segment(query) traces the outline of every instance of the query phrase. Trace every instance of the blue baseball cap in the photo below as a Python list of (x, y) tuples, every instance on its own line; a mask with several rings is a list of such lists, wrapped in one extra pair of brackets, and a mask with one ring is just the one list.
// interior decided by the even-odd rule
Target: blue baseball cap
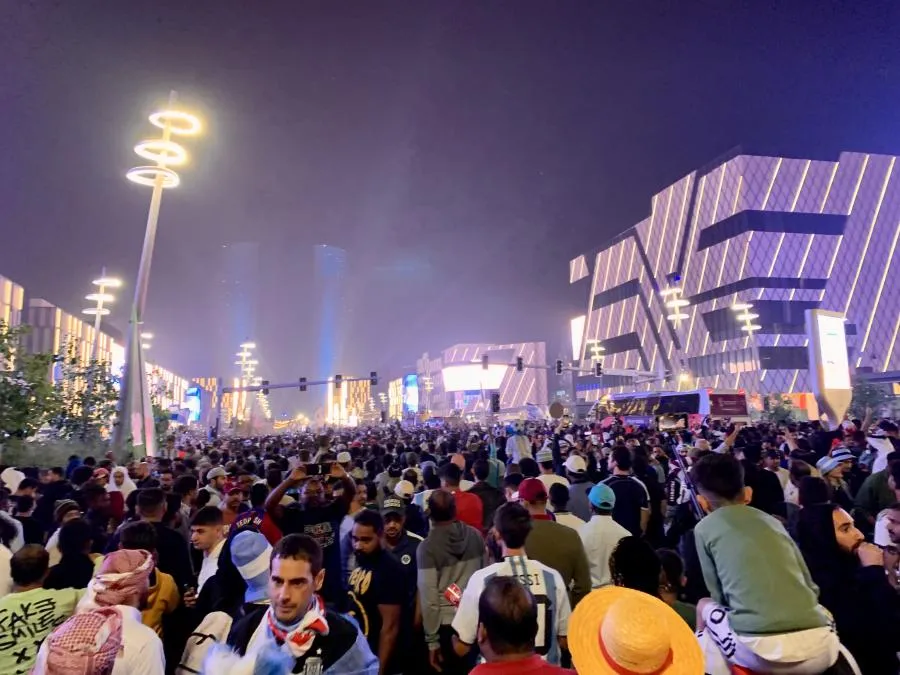
[(614, 491), (607, 485), (603, 483), (599, 483), (590, 490), (588, 497), (591, 504), (598, 509), (603, 510), (611, 510), (615, 507), (616, 497)]

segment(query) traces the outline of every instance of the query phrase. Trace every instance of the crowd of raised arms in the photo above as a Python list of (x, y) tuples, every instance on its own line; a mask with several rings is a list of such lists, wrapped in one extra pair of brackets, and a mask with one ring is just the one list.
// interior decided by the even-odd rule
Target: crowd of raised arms
[(276, 675), (562, 674), (603, 675), (826, 673), (898, 674), (900, 643), (900, 437), (896, 423), (868, 416), (830, 430), (818, 423), (735, 425), (713, 422), (668, 432), (626, 426), (557, 422), (483, 426), (380, 427), (247, 439), (198, 440), (187, 434), (171, 438), (161, 456), (118, 466), (110, 457), (71, 457), (66, 467), (7, 466), (0, 475), (0, 674), (81, 675), (247, 674)]

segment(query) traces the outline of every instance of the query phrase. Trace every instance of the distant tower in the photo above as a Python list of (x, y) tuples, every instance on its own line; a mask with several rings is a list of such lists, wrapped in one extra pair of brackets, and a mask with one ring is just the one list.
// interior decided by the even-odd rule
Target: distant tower
[(260, 300), (259, 294), (260, 260), (259, 244), (255, 242), (236, 242), (222, 245), (219, 261), (214, 324), (218, 328), (211, 337), (216, 341), (215, 374), (219, 376), (231, 377), (236, 375), (235, 356), (242, 342), (257, 339), (257, 310)]
[(347, 254), (345, 250), (332, 246), (321, 244), (314, 247), (315, 334), (316, 358), (315, 366), (317, 379), (326, 379), (341, 371), (345, 333), (347, 329), (347, 284), (346, 280)]

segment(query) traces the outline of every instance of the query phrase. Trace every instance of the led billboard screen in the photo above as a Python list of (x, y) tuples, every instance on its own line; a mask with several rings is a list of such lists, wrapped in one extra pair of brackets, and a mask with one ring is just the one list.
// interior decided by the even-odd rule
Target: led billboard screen
[(509, 367), (505, 365), (497, 364), (490, 365), (486, 371), (480, 363), (450, 366), (441, 369), (445, 392), (467, 391), (494, 390), (499, 389)]

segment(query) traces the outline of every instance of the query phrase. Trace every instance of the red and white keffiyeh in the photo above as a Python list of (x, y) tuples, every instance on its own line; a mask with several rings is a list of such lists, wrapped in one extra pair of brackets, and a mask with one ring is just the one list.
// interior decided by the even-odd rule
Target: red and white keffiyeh
[(325, 607), (323, 601), (318, 595), (314, 595), (310, 607), (302, 619), (296, 626), (289, 628), (282, 625), (275, 617), (271, 606), (266, 613), (266, 619), (269, 631), (279, 641), (287, 645), (292, 655), (296, 658), (300, 658), (308, 651), (317, 635), (328, 635), (329, 627), (325, 615)]
[(123, 642), (122, 617), (118, 610), (111, 608), (103, 608), (92, 611), (76, 614), (55, 629), (47, 639), (47, 648), (46, 671), (47, 675), (108, 675), (112, 672), (115, 661)]
[(78, 605), (79, 611), (101, 607), (110, 607), (115, 605), (126, 604), (137, 595), (145, 593), (149, 586), (149, 577), (155, 566), (153, 556), (145, 550), (129, 550), (121, 549), (111, 553), (105, 557), (100, 569), (88, 584), (87, 592)]

